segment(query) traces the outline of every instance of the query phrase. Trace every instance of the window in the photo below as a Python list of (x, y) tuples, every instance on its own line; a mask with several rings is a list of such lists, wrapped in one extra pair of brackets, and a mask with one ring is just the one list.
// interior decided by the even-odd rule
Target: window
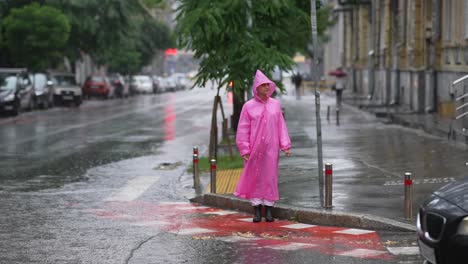
[(452, 1), (443, 1), (443, 10), (444, 14), (443, 23), (443, 40), (447, 42), (450, 42), (452, 38), (452, 20)]
[(463, 17), (464, 25), (463, 23), (464, 29), (463, 27), (464, 33), (464, 38), (467, 39), (468, 39), (468, 1), (463, 1)]

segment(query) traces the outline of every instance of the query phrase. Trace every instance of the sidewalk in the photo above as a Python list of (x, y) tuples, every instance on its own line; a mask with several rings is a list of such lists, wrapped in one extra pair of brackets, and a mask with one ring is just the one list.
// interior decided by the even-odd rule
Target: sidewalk
[(442, 118), (438, 113), (419, 114), (406, 108), (398, 106), (385, 106), (374, 104), (365, 98), (365, 97), (350, 93), (346, 93), (343, 100), (348, 104), (363, 110), (374, 114), (378, 117), (388, 118), (390, 123), (396, 124), (415, 129), (419, 129), (429, 134), (455, 142), (468, 145), (468, 126), (464, 132), (462, 122), (448, 118)]
[[(275, 217), (313, 224), (342, 226), (365, 229), (411, 231), (415, 230), (415, 219), (419, 205), (434, 190), (448, 182), (456, 180), (463, 175), (466, 167), (458, 166), (467, 161), (465, 155), (467, 148), (454, 146), (439, 138), (423, 135), (417, 131), (409, 131), (398, 126), (389, 126), (375, 115), (349, 103), (349, 95), (346, 95), (339, 126), (335, 123), (335, 99), (331, 93), (323, 93), (321, 100), (321, 118), (323, 142), (323, 163), (333, 163), (333, 209), (322, 209), (319, 196), (317, 162), (315, 105), (313, 95), (306, 95), (298, 102), (292, 94), (281, 98), (292, 143), (292, 158), (281, 156), (279, 168), (279, 184), (280, 200), (276, 205), (274, 211)], [(253, 211), (249, 202), (227, 194), (219, 195), (207, 194), (192, 200), (201, 203), (228, 209), (236, 209), (247, 212)], [(403, 176), (405, 171), (412, 171), (421, 184), (414, 186), (413, 220), (404, 219), (404, 195)], [(417, 128), (421, 125), (415, 121), (428, 119), (415, 117), (411, 114), (401, 112), (394, 115), (393, 120), (403, 120)], [(443, 122), (433, 123), (434, 131), (443, 130)], [(451, 161), (442, 164), (439, 157), (451, 157)], [(441, 180), (441, 173), (453, 176)], [(330, 107), (330, 120), (326, 120), (328, 107)], [(426, 184), (425, 179), (431, 183)]]

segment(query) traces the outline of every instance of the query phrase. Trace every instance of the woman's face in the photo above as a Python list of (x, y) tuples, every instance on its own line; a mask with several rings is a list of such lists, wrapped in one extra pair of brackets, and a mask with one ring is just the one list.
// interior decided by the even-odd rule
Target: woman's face
[(260, 85), (257, 87), (257, 92), (260, 97), (264, 98), (268, 96), (270, 89), (269, 84), (265, 83)]

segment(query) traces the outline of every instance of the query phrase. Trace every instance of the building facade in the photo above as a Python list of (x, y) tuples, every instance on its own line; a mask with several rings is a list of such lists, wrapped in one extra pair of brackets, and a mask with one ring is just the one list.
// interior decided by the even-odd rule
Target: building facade
[[(349, 72), (348, 88), (365, 96), (376, 104), (401, 106), (418, 113), (428, 113), (435, 112), (445, 117), (452, 117), (457, 114), (455, 109), (457, 96), (468, 92), (468, 80), (452, 86), (454, 81), (468, 74), (468, 1), (458, 0), (338, 0), (330, 3), (335, 5), (334, 13), (338, 18), (338, 23), (330, 33), (332, 38), (326, 49), (326, 54), (334, 54), (325, 58), (326, 71), (331, 69), (336, 65), (343, 65)], [(468, 125), (466, 117), (461, 120)]]

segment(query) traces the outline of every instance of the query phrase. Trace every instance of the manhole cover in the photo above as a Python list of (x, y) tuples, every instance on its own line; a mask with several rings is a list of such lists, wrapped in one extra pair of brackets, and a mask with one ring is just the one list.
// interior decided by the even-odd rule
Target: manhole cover
[(178, 162), (172, 163), (168, 162), (165, 162), (161, 163), (153, 169), (156, 170), (171, 170), (176, 168), (182, 165), (182, 162)]

